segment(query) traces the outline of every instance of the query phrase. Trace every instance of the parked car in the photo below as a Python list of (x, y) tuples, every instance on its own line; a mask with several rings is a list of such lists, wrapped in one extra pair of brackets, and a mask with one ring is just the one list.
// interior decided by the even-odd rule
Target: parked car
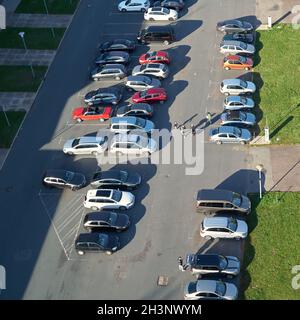
[(227, 33), (236, 33), (249, 32), (253, 31), (253, 27), (249, 22), (238, 20), (224, 20), (226, 21), (222, 21), (217, 24), (217, 30)]
[(92, 233), (81, 233), (75, 241), (75, 249), (79, 255), (83, 255), (87, 252), (104, 252), (109, 255), (116, 251), (120, 248), (120, 242), (118, 237), (114, 235), (103, 233), (94, 232)]
[(132, 193), (113, 189), (93, 189), (88, 191), (84, 201), (84, 207), (90, 209), (94, 210), (111, 209), (115, 209), (124, 210), (129, 209), (134, 206), (135, 201), (135, 197)]
[(241, 41), (245, 43), (252, 44), (254, 41), (254, 33), (232, 33), (230, 34), (225, 34), (223, 38), (223, 41)]
[(208, 213), (214, 213), (224, 211), (229, 211), (239, 213), (249, 214), (251, 210), (251, 203), (248, 197), (232, 191), (219, 189), (202, 189), (197, 192), (196, 207), (197, 212)]
[(99, 88), (98, 90), (94, 90), (89, 92), (85, 95), (84, 100), (88, 105), (103, 104), (111, 104), (116, 105), (122, 98), (122, 89), (121, 87), (117, 88), (116, 87), (114, 88)]
[(43, 184), (48, 187), (54, 187), (62, 189), (64, 188), (68, 188), (72, 190), (77, 190), (85, 186), (86, 184), (86, 179), (84, 175), (80, 173), (67, 170), (56, 169), (52, 169), (46, 171), (43, 177)]
[(237, 41), (224, 41), (220, 43), (220, 52), (224, 54), (233, 54), (231, 55), (238, 54), (251, 54), (251, 55), (255, 53), (255, 48), (253, 45), (244, 43), (245, 42)]
[(98, 57), (96, 58), (95, 63), (95, 64), (99, 65), (112, 64), (125, 64), (129, 63), (130, 59), (130, 55), (127, 52), (123, 51), (110, 51), (103, 53)]
[(154, 89), (149, 89), (144, 91), (138, 92), (135, 93), (131, 98), (134, 103), (151, 103), (158, 102), (162, 103), (167, 100), (167, 95), (166, 91), (162, 88), (152, 88)]
[(238, 55), (229, 55), (225, 57), (224, 56), (223, 64), (223, 68), (226, 70), (250, 70), (253, 66), (253, 59)]
[(171, 9), (178, 11), (182, 10), (184, 6), (184, 0), (164, 0), (162, 1), (158, 1), (154, 2), (153, 6), (155, 7), (159, 6)]
[(93, 106), (81, 107), (75, 108), (72, 113), (72, 118), (78, 122), (96, 120), (103, 121), (108, 120), (111, 116), (113, 110), (111, 106), (107, 106), (91, 105)]
[(155, 78), (152, 78), (148, 76), (138, 75), (140, 76), (128, 76), (125, 85), (129, 90), (142, 91), (149, 89), (161, 87), (161, 81)]
[(173, 21), (177, 20), (178, 16), (178, 14), (176, 10), (166, 8), (162, 7), (150, 7), (144, 14), (144, 18), (145, 20), (154, 21)]
[(146, 155), (150, 155), (157, 150), (157, 144), (155, 140), (142, 135), (130, 134), (120, 134), (113, 137), (111, 142), (109, 151), (112, 153), (120, 154)]
[(153, 51), (141, 55), (139, 58), (139, 62), (140, 64), (157, 63), (163, 63), (168, 64), (170, 63), (170, 59), (169, 54), (165, 51)]
[(240, 271), (240, 262), (238, 258), (234, 256), (226, 256), (218, 254), (203, 254), (197, 253), (195, 254), (188, 254), (186, 257), (186, 261), (185, 266), (188, 266), (189, 270), (194, 274), (199, 276), (204, 275), (216, 274), (223, 275), (230, 277), (238, 275)]
[(102, 188), (115, 189), (115, 188), (123, 190), (132, 190), (137, 188), (141, 183), (142, 179), (140, 174), (136, 172), (135, 173), (131, 173), (127, 171), (121, 170), (110, 170), (106, 171), (101, 171), (95, 172), (90, 183), (92, 187), (97, 188)]
[(256, 118), (254, 114), (253, 113), (241, 111), (237, 110), (238, 111), (229, 111), (222, 113), (220, 117), (221, 119), (221, 124), (223, 125), (243, 127), (252, 127), (254, 126), (256, 122)]
[(90, 154), (97, 155), (102, 153), (106, 150), (107, 146), (108, 138), (107, 136), (103, 136), (100, 135), (96, 136), (85, 136), (73, 139), (70, 139), (66, 141), (63, 148), (63, 152), (66, 154), (71, 155), (76, 155), (83, 154), (87, 155)]
[(115, 117), (111, 118), (110, 132), (111, 131), (115, 133), (128, 133), (134, 130), (135, 131), (141, 131), (146, 133), (150, 133), (153, 131), (155, 127), (153, 122), (152, 121), (137, 117), (128, 116), (126, 117)]
[(121, 1), (118, 6), (119, 11), (124, 12), (131, 12), (135, 11), (146, 12), (146, 11), (150, 6), (150, 1), (148, 0), (128, 0), (124, 1)]
[(253, 109), (255, 105), (254, 101), (252, 98), (240, 96), (229, 96), (225, 98), (223, 106), (224, 108), (224, 110), (233, 110), (249, 109)]
[(89, 213), (84, 217), (83, 224), (84, 228), (88, 230), (93, 232), (98, 231), (123, 231), (129, 228), (130, 223), (130, 219), (127, 215), (109, 211), (101, 211), (99, 212), (93, 212)]
[(221, 238), (225, 238), (234, 239), (238, 240), (246, 238), (248, 234), (248, 227), (246, 222), (242, 220), (231, 217), (212, 217), (206, 218), (202, 221), (200, 228), (200, 235), (206, 239)]
[(109, 80), (111, 79), (120, 80), (126, 77), (127, 70), (125, 66), (122, 64), (105, 64), (107, 65), (103, 65), (99, 66), (91, 72), (91, 79), (95, 81), (102, 80)]
[(203, 299), (214, 300), (233, 300), (237, 299), (238, 295), (238, 291), (236, 286), (232, 283), (224, 282), (220, 280), (200, 280), (194, 281), (187, 283), (184, 290), (184, 300), (199, 300)]
[(249, 81), (245, 81), (240, 79), (226, 79), (224, 80), (223, 80), (220, 86), (220, 90), (222, 94), (228, 95), (232, 95), (249, 94), (253, 93), (256, 91), (256, 87), (254, 83)]
[(250, 131), (246, 129), (233, 126), (220, 126), (209, 131), (209, 140), (218, 144), (227, 143), (238, 143), (245, 144), (249, 142), (251, 140), (252, 136)]
[(139, 42), (144, 44), (154, 42), (162, 42), (166, 45), (167, 45), (175, 41), (175, 37), (174, 32), (172, 27), (168, 26), (149, 26), (140, 31), (137, 37), (137, 39)]
[(134, 116), (142, 118), (151, 118), (153, 115), (154, 111), (152, 106), (146, 103), (138, 103), (134, 104), (131, 104), (118, 107), (118, 109), (116, 111), (116, 115), (117, 117)]
[(167, 65), (160, 63), (149, 63), (151, 64), (147, 64), (139, 65), (135, 66), (133, 70), (132, 71), (132, 76), (145, 75), (151, 75), (156, 77), (160, 79), (164, 79), (168, 77), (169, 73), (169, 70)]
[(100, 44), (99, 49), (101, 52), (112, 51), (118, 51), (122, 50), (127, 51), (131, 51), (135, 50), (136, 46), (135, 42), (131, 40), (125, 39), (117, 39), (109, 41)]

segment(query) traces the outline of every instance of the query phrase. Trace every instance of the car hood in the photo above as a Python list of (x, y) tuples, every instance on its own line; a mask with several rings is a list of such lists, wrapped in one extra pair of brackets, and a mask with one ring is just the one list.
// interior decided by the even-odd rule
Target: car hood
[(246, 121), (250, 123), (255, 123), (256, 122), (256, 118), (254, 114), (250, 113), (247, 113), (246, 116)]
[(77, 185), (77, 186), (85, 184), (86, 180), (84, 175), (80, 173), (75, 173), (73, 177), (69, 183), (74, 184), (72, 185)]
[(161, 81), (157, 79), (153, 78), (152, 79), (151, 84), (152, 88), (156, 88), (161, 87)]
[(128, 192), (122, 192), (122, 196), (120, 200), (120, 205), (127, 205), (134, 202), (135, 201), (135, 197), (132, 193)]
[(256, 91), (256, 87), (254, 83), (252, 82), (247, 81), (247, 89), (250, 90), (252, 91), (250, 92), (255, 92)]
[(239, 273), (240, 269), (240, 262), (238, 258), (233, 256), (227, 256), (226, 259), (227, 257), (228, 264), (226, 268), (226, 270), (235, 271), (233, 272)]
[(141, 99), (140, 96), (139, 92), (136, 92), (132, 97), (132, 101), (135, 102), (141, 101), (139, 100)]
[(242, 236), (246, 237), (248, 233), (248, 227), (246, 222), (242, 220), (238, 220), (238, 226), (236, 232)]
[(247, 44), (247, 46), (246, 50), (251, 53), (254, 53), (255, 51), (255, 47), (253, 45), (249, 44)]
[(227, 300), (236, 300), (238, 296), (238, 292), (237, 288), (234, 284), (230, 283), (226, 283), (226, 292), (224, 298)]
[(141, 68), (141, 65), (137, 65), (139, 66), (135, 66), (132, 71), (132, 75), (135, 75), (140, 72)]
[(250, 131), (246, 129), (242, 129), (241, 128), (242, 132), (241, 138), (245, 140), (245, 141), (249, 141), (250, 140), (252, 136)]
[(70, 139), (66, 141), (64, 145), (63, 149), (68, 149), (72, 148), (72, 144), (74, 140), (75, 139)]
[(248, 108), (254, 108), (255, 102), (254, 104), (254, 100), (247, 98), (247, 100), (246, 104)]
[(152, 153), (156, 151), (157, 149), (157, 144), (155, 140), (153, 139), (149, 139), (149, 141), (147, 147), (150, 151)]
[(84, 98), (85, 100), (89, 100), (89, 99), (93, 98), (93, 97), (96, 93), (96, 91), (91, 91), (87, 93)]
[(93, 76), (97, 74), (98, 74), (98, 68), (93, 69), (91, 72), (92, 77)]
[(130, 221), (129, 217), (125, 214), (119, 214), (117, 219), (115, 223), (115, 226), (123, 228), (129, 226)]
[(243, 27), (248, 29), (252, 29), (253, 28), (252, 24), (248, 23), (250, 22), (242, 21)]
[(242, 201), (241, 206), (244, 210), (249, 211), (251, 210), (251, 202), (249, 198), (245, 196), (242, 195)]
[(144, 131), (149, 132), (153, 130), (154, 129), (155, 129), (154, 123), (152, 121), (146, 120), (145, 123)]
[(136, 173), (131, 173), (128, 175), (127, 182), (128, 183), (134, 185), (139, 185), (141, 182), (141, 178), (140, 174)]
[(82, 107), (77, 107), (79, 108), (75, 108), (72, 113), (73, 117), (81, 116), (83, 114), (84, 110), (84, 108)]
[(116, 248), (115, 250), (117, 250), (120, 246), (120, 241), (118, 236), (110, 235), (109, 238), (109, 240), (107, 244), (107, 249), (111, 249)]

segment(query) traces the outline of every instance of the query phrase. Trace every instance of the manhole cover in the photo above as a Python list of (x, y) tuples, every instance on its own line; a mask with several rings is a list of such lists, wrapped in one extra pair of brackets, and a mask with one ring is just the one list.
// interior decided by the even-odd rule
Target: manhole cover
[(167, 286), (168, 284), (168, 277), (166, 276), (159, 276), (158, 278), (157, 285), (160, 286)]

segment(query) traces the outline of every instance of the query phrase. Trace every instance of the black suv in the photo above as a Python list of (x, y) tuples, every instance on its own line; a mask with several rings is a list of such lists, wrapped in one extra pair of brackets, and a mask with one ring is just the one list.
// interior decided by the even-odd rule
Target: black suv
[(77, 252), (79, 255), (83, 255), (87, 252), (105, 252), (109, 255), (118, 250), (120, 246), (119, 238), (117, 236), (106, 234), (108, 233), (102, 233), (95, 232), (91, 233), (81, 233), (75, 241), (75, 248)]
[(156, 42), (163, 42), (166, 46), (170, 43), (175, 41), (175, 37), (174, 32), (172, 27), (168, 26), (149, 26), (148, 28), (142, 29), (137, 37), (137, 40), (142, 43), (147, 44), (145, 43)]

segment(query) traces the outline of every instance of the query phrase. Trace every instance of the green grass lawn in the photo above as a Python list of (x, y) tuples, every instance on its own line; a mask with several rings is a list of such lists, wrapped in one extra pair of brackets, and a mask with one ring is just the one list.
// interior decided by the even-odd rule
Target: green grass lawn
[[(46, 0), (46, 4), (48, 8), (50, 14), (70, 14), (74, 13), (75, 10), (79, 1), (80, 0)], [(43, 0), (22, 0), (16, 10), (16, 13), (46, 13), (46, 11)]]
[(256, 48), (259, 50), (255, 57), (254, 80), (261, 88), (255, 95), (255, 99), (260, 109), (257, 113), (258, 120), (262, 117), (259, 123), (260, 128), (262, 131), (267, 121), (270, 131), (270, 136), (272, 143), (283, 144), (289, 144), (300, 143), (300, 79), (299, 75), (300, 69), (300, 30), (295, 30), (289, 25), (279, 25), (279, 28), (275, 27), (269, 31), (261, 31), (257, 32)]
[(10, 124), (10, 127), (8, 124), (6, 120), (5, 116), (3, 112), (0, 112), (0, 148), (9, 148), (21, 123), (25, 115), (25, 112), (18, 112), (8, 111), (10, 112), (6, 112), (6, 114)]
[(57, 48), (60, 42), (65, 31), (64, 28), (54, 28), (55, 37), (54, 38), (51, 29), (47, 28), (17, 28), (9, 27), (6, 29), (0, 31), (0, 48), (15, 48), (24, 49), (24, 45), (22, 40), (18, 34), (20, 32), (25, 32), (25, 36), (24, 38), (28, 49), (44, 49), (53, 50)]
[(23, 91), (36, 92), (47, 70), (47, 67), (41, 66), (35, 66), (33, 67), (35, 74), (35, 78), (33, 78), (31, 70), (29, 66), (0, 66), (0, 91), (6, 91), (10, 92), (19, 91)]
[(245, 299), (300, 299), (300, 290), (294, 290), (291, 285), (292, 279), (294, 276), (291, 271), (293, 266), (300, 265), (300, 216), (299, 212), (300, 204), (300, 193), (284, 192), (273, 192), (265, 194), (261, 202), (257, 194), (250, 195), (253, 209), (248, 219), (249, 230), (250, 234), (246, 241), (245, 247), (244, 266), (242, 277), (242, 287), (245, 291)]

